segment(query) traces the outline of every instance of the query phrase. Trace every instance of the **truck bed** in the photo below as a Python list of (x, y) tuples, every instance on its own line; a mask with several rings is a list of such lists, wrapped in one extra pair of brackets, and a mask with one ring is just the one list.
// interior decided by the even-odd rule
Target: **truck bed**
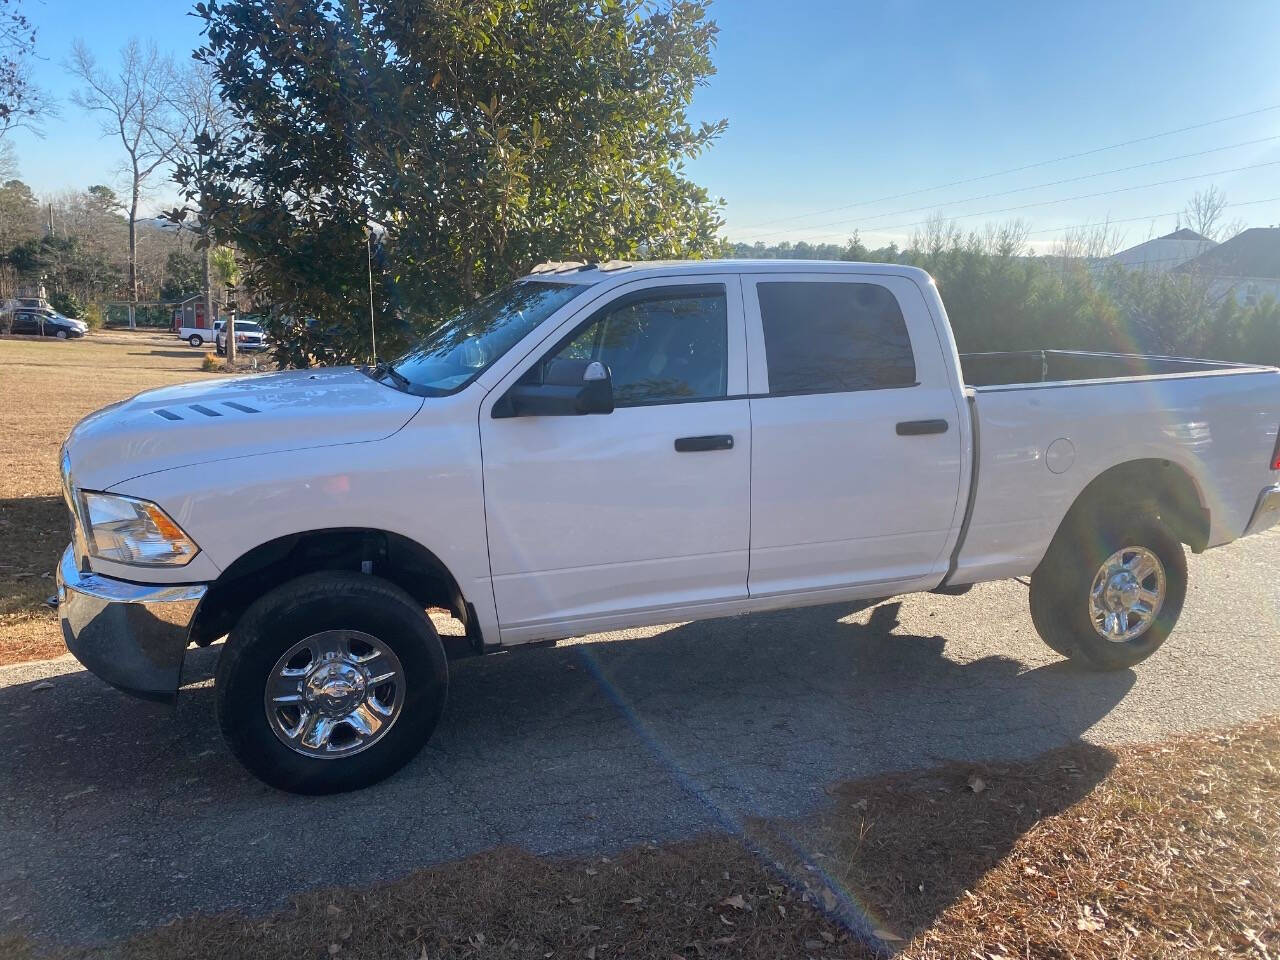
[(961, 355), (962, 374), (972, 396), (976, 457), (969, 524), (958, 556), (953, 584), (1024, 575), (1038, 565), (1060, 520), (1088, 483), (1117, 464), (1141, 461), (1178, 468), (1190, 478), (1210, 519), (1207, 547), (1229, 542), (1243, 533), (1262, 489), (1277, 479), (1271, 467), (1280, 417), (1280, 369), (1204, 360), (1107, 353), (1046, 350)]
[(1029, 351), (975, 353), (961, 354), (960, 358), (965, 384), (978, 388), (1001, 386), (1106, 380), (1126, 378), (1237, 371), (1256, 369), (1244, 365), (1218, 361), (1113, 353), (1059, 350), (1034, 350)]

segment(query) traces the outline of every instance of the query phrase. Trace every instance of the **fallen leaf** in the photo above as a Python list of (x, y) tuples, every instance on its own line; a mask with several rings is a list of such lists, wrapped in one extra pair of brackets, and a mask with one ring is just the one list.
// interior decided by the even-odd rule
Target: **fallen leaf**
[(970, 776), (968, 779), (967, 784), (974, 794), (981, 793), (985, 788), (985, 783), (983, 779), (975, 774)]
[(1077, 929), (1081, 931), (1097, 932), (1104, 929), (1104, 924), (1091, 916), (1083, 916), (1077, 919)]
[(326, 913), (331, 916), (336, 916), (342, 913), (342, 909), (335, 904), (332, 903), (326, 906)]
[(873, 935), (881, 941), (890, 942), (903, 942), (903, 938), (892, 932), (885, 929), (877, 928), (873, 930)]
[(722, 905), (730, 906), (738, 910), (748, 910), (749, 908), (741, 894), (735, 894), (721, 901)]
[(54, 683), (47, 681), (42, 681), (33, 685), (31, 689), (34, 691), (39, 691), (54, 689)]
[(328, 952), (330, 956), (336, 956), (340, 952), (341, 948), (339, 944), (335, 943), (330, 943), (328, 946)]
[(828, 943), (834, 943), (835, 937), (830, 933), (826, 931), (820, 931), (820, 937)]

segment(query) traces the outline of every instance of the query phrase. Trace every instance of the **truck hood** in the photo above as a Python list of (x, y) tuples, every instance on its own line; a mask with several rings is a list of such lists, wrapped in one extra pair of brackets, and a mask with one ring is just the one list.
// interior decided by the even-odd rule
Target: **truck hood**
[(132, 478), (162, 470), (267, 453), (378, 440), (396, 433), (421, 407), (423, 400), (374, 381), (354, 367), (280, 372), (193, 383), (148, 391), (89, 415), (73, 429), (63, 449), (78, 488), (103, 490)]

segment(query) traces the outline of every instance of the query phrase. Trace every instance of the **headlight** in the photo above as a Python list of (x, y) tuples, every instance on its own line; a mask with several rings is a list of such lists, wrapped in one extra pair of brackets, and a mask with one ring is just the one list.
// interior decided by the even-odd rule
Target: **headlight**
[(160, 507), (151, 502), (124, 496), (82, 491), (80, 495), (90, 555), (104, 560), (144, 566), (183, 566), (199, 552), (197, 547)]

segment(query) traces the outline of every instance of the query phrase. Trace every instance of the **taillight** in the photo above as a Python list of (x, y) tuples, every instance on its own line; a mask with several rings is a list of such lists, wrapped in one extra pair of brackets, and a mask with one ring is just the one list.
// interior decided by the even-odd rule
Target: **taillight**
[(1276, 447), (1274, 451), (1271, 465), (1271, 469), (1275, 471), (1280, 471), (1280, 429), (1278, 431)]

